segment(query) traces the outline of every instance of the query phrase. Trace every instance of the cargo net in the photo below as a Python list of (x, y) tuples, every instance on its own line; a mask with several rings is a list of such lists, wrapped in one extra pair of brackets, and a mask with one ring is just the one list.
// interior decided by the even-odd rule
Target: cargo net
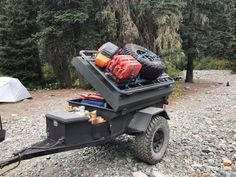
[[(139, 61), (145, 58), (146, 58), (151, 61), (161, 61), (161, 58), (158, 56), (151, 55), (149, 51), (148, 53), (148, 50), (145, 51), (137, 50), (137, 54), (138, 54), (137, 60)], [(129, 54), (129, 52), (126, 53)]]

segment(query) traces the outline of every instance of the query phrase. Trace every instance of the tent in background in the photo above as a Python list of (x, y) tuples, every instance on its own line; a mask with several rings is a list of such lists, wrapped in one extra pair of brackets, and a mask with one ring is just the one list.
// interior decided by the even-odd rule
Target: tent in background
[(0, 102), (16, 102), (27, 98), (31, 98), (31, 96), (27, 89), (24, 86), (18, 79), (9, 77), (0, 77)]

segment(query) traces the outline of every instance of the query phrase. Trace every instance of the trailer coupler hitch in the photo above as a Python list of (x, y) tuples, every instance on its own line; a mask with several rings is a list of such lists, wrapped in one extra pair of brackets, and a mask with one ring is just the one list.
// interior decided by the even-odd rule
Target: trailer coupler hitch
[(5, 161), (0, 162), (0, 169), (4, 168), (4, 167), (14, 163), (17, 162), (19, 162), (20, 165), (21, 157), (19, 153), (18, 155), (14, 156), (9, 159)]
[(5, 161), (0, 162), (0, 169), (1, 169), (11, 164), (18, 162), (18, 164), (14, 167), (12, 169), (8, 170), (2, 174), (0, 174), (0, 176), (13, 169), (19, 166), (21, 160), (24, 160), (36, 157), (54, 153), (57, 152), (58, 152), (63, 149), (64, 149), (65, 145), (64, 144), (64, 137), (61, 138), (57, 140), (59, 141), (50, 140), (52, 139), (47, 139), (41, 142), (35, 144), (30, 147), (24, 149), (18, 152), (15, 153), (14, 152), (12, 157)]

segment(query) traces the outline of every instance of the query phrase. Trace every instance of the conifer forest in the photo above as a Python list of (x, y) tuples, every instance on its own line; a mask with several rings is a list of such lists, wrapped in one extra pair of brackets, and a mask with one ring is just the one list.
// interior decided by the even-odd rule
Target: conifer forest
[(0, 0), (0, 76), (7, 76), (19, 78), (27, 87), (45, 87), (49, 85), (57, 84), (63, 87), (72, 87), (76, 85), (83, 87), (84, 81), (71, 65), (72, 58), (78, 55), (80, 50), (85, 49), (97, 49), (105, 42), (110, 41), (121, 47), (128, 43), (135, 43), (145, 47), (160, 55), (166, 64), (166, 70), (172, 77), (176, 77), (179, 71), (187, 69), (186, 82), (192, 82), (192, 69), (227, 69), (236, 70), (236, 0), (42, 0)]

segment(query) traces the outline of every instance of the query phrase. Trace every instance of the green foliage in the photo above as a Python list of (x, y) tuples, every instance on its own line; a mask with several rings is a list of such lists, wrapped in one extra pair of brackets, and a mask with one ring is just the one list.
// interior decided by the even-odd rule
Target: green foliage
[(29, 86), (36, 84), (41, 84), (42, 76), (39, 58), (38, 53), (37, 42), (33, 39), (32, 34), (36, 33), (38, 29), (38, 25), (37, 25), (35, 20), (36, 16), (36, 9), (35, 4), (31, 1), (20, 1), (8, 0), (0, 10), (0, 70), (3, 75), (19, 78), (23, 83)]
[[(233, 11), (235, 11), (235, 0), (208, 0), (204, 1), (192, 0), (187, 0), (187, 4), (186, 8), (183, 12), (183, 23), (181, 27), (181, 36), (183, 40), (183, 48), (188, 58), (189, 66), (193, 66), (192, 64), (193, 59), (200, 57), (212, 56), (215, 58), (235, 58), (232, 56), (235, 52), (236, 43), (235, 36), (233, 33), (233, 21), (235, 20), (232, 15)], [(187, 72), (187, 76), (190, 72)], [(191, 67), (192, 71), (193, 67)]]
[(181, 71), (182, 71), (186, 69), (186, 65), (187, 63), (185, 55), (182, 50), (176, 50), (171, 52), (165, 53), (162, 55), (162, 59), (164, 60), (166, 67), (166, 72), (173, 78), (175, 78), (179, 76)]
[(212, 69), (219, 70), (226, 70), (231, 69), (231, 62), (228, 60), (224, 59), (220, 59), (212, 57), (208, 56), (210, 57), (205, 57), (201, 58), (197, 61), (195, 63), (195, 69), (200, 70)]
[(180, 74), (181, 72), (182, 71), (178, 69), (174, 64), (170, 63), (166, 66), (166, 74), (167, 72), (169, 76), (173, 78), (177, 78)]
[(57, 81), (55, 73), (53, 71), (53, 67), (48, 63), (44, 63), (43, 67), (42, 65), (42, 70), (44, 77), (46, 83), (48, 84), (52, 83), (56, 83)]
[(236, 73), (236, 62), (235, 61), (231, 63), (232, 65), (231, 64), (231, 69), (233, 73)]
[(208, 55), (220, 58), (230, 58), (232, 53), (232, 46), (234, 42), (234, 37), (232, 33), (232, 14), (234, 7), (234, 0), (222, 0), (224, 1), (216, 0), (208, 0), (204, 1), (190, 0), (188, 1), (195, 1), (194, 9), (193, 11), (191, 23), (186, 19), (190, 18), (189, 13), (189, 7), (186, 8), (183, 14), (184, 18), (184, 21), (181, 29), (181, 33), (183, 41), (183, 47), (188, 49), (188, 42), (187, 37), (189, 33), (194, 38), (194, 44), (198, 51), (198, 56), (208, 56)]
[(234, 3), (234, 7), (231, 14), (231, 30), (233, 37), (232, 44), (231, 42), (231, 47), (230, 58), (232, 62), (232, 69), (235, 73), (236, 71), (236, 0)]
[(68, 23), (70, 24), (81, 23), (85, 22), (88, 18), (89, 17), (87, 13), (81, 12), (77, 10), (71, 10), (69, 9), (67, 10), (56, 12), (54, 16), (56, 24), (57, 23)]
[[(60, 0), (54, 1), (48, 0), (42, 1), (26, 0), (28, 1), (16, 0), (2, 0), (0, 3), (0, 76), (4, 75), (18, 77), (25, 85), (41, 84), (44, 79), (49, 88), (72, 87), (77, 87), (83, 85), (77, 80), (78, 74), (73, 68), (70, 63), (72, 58), (77, 55), (81, 49), (97, 49), (103, 42), (112, 41), (122, 45), (127, 42), (137, 43), (158, 52), (166, 63), (166, 70), (173, 77), (177, 77), (180, 71), (186, 69), (188, 58), (195, 59), (199, 57), (201, 59), (195, 61), (195, 69), (228, 69), (230, 65), (233, 70), (236, 70), (236, 0), (207, 0), (203, 1), (195, 0), (152, 0), (128, 1), (124, 6), (123, 1), (107, 0), (96, 1), (90, 0)], [(182, 50), (173, 50), (176, 48), (180, 48), (181, 38), (182, 40)], [(182, 34), (180, 40), (178, 33)], [(230, 61), (222, 59), (227, 57)], [(182, 18), (182, 24), (180, 24)]]
[(79, 80), (78, 79), (74, 81), (76, 82), (73, 83), (73, 87), (78, 88), (79, 88), (80, 84)]
[[(209, 1), (208, 3), (201, 6), (204, 11), (204, 13), (208, 16), (209, 20), (209, 25), (207, 34), (204, 38), (202, 33), (201, 37), (203, 40), (203, 42), (200, 49), (201, 50), (203, 51), (205, 55), (211, 55), (217, 57), (229, 58), (230, 56), (231, 51), (231, 47), (233, 40), (233, 36), (231, 32), (231, 16), (233, 4), (234, 1), (230, 0), (216, 1), (217, 0), (213, 1)], [(209, 8), (211, 9), (209, 12)]]
[(163, 12), (168, 11), (173, 12), (179, 14), (182, 9), (183, 8), (185, 4), (184, 1), (180, 0), (142, 0), (139, 6), (141, 10), (146, 10), (150, 11), (151, 9), (151, 12), (156, 11), (161, 11)]
[(179, 97), (183, 95), (183, 91), (184, 89), (182, 85), (178, 83), (176, 83), (173, 89), (172, 95), (170, 96), (175, 97)]
[(177, 50), (173, 51), (165, 53), (161, 56), (164, 61), (166, 64), (167, 65), (173, 65), (179, 70), (185, 70), (186, 68), (187, 60), (186, 62), (186, 57), (183, 51), (181, 50)]
[(92, 0), (85, 0), (63, 1), (65, 0), (53, 1), (47, 0), (42, 2), (38, 15), (37, 20), (41, 26), (41, 30), (36, 36), (40, 42), (40, 46), (42, 50), (41, 55), (45, 62), (47, 62), (51, 64), (58, 81), (62, 84), (64, 84), (68, 87), (71, 87), (73, 82), (72, 80), (70, 68), (70, 62), (73, 57), (77, 55), (79, 50), (89, 48), (96, 48), (100, 42), (100, 38), (99, 33), (96, 28), (95, 17), (96, 6)]

